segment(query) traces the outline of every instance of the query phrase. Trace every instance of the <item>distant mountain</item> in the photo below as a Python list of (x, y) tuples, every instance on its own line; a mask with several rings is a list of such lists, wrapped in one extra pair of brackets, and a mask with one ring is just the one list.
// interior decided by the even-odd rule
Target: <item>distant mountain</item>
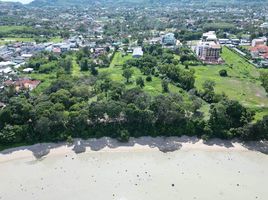
[(193, 3), (199, 3), (201, 4), (214, 2), (217, 3), (224, 3), (222, 4), (231, 3), (261, 3), (268, 2), (268, 0), (35, 0), (28, 5), (33, 6), (39, 6), (37, 7), (44, 6), (84, 6), (105, 5), (121, 5), (146, 4), (162, 3), (166, 4), (173, 3), (182, 3), (186, 4)]
[(18, 2), (8, 1), (4, 1), (0, 0), (0, 5), (22, 5), (22, 3)]

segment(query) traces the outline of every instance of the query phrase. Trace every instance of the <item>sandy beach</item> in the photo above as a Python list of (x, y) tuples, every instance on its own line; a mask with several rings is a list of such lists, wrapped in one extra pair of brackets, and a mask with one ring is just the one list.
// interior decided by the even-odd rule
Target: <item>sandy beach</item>
[(75, 140), (74, 144), (38, 144), (31, 146), (10, 149), (0, 152), (0, 199), (10, 200), (17, 199), (66, 199), (105, 199), (127, 200), (146, 199), (177, 199), (201, 199), (205, 200), (220, 199), (260, 199), (267, 200), (268, 192), (266, 188), (268, 177), (268, 159), (266, 142), (252, 142), (247, 144), (236, 141), (213, 140), (205, 142), (194, 137), (184, 137), (158, 138), (143, 137), (137, 139), (131, 138), (129, 143), (123, 144), (109, 138), (85, 140)]

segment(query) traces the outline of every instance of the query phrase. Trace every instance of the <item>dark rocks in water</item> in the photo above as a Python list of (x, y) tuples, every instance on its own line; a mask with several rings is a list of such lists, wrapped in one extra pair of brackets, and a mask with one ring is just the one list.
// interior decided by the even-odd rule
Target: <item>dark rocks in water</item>
[(82, 145), (76, 145), (73, 147), (73, 151), (78, 154), (80, 153), (84, 153), (86, 151), (86, 147)]
[(165, 153), (170, 152), (172, 152), (180, 149), (181, 147), (181, 145), (176, 143), (171, 142), (173, 143), (168, 143), (164, 144), (159, 147), (159, 150)]
[(44, 156), (48, 155), (50, 151), (49, 149), (43, 149), (39, 151), (34, 151), (33, 154), (37, 159), (39, 159), (43, 157)]

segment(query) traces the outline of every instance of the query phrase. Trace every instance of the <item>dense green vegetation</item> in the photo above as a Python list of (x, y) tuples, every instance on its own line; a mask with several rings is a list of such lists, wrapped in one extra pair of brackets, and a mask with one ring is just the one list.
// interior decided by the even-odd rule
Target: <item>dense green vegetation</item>
[[(50, 41), (57, 42), (61, 41), (61, 37), (65, 37), (68, 36), (68, 32), (64, 31), (60, 31), (55, 29), (53, 29), (46, 27), (39, 28), (35, 28), (28, 26), (0, 26), (0, 44), (3, 44), (15, 42), (30, 42), (34, 41), (39, 42), (45, 42)], [(41, 34), (44, 37), (40, 37)]]
[[(267, 97), (259, 79), (259, 73), (250, 64), (233, 52), (224, 47), (222, 56), (225, 60), (225, 64), (216, 66), (191, 66), (196, 61), (191, 52), (183, 47), (178, 51), (164, 49), (158, 45), (144, 45), (144, 56), (140, 58), (133, 58), (120, 52), (111, 53), (108, 49), (104, 55), (99, 57), (97, 62), (91, 58), (89, 50), (86, 48), (59, 56), (44, 52), (31, 59), (25, 67), (31, 67), (36, 70), (31, 76), (42, 81), (41, 85), (32, 92), (24, 91), (14, 96), (13, 88), (7, 89), (1, 96), (1, 101), (7, 103), (7, 107), (0, 111), (0, 144), (4, 146), (25, 143), (31, 143), (49, 141), (61, 141), (77, 137), (86, 138), (108, 136), (117, 138), (121, 141), (127, 141), (130, 136), (138, 137), (146, 135), (153, 136), (167, 136), (196, 135), (205, 139), (215, 137), (230, 139), (235, 137), (243, 139), (259, 139), (268, 138), (267, 117), (253, 124), (255, 112), (259, 112), (258, 106), (263, 104), (263, 111), (267, 106)], [(261, 91), (262, 96), (252, 97), (252, 91)], [(223, 69), (227, 71), (227, 76), (222, 76), (218, 73)], [(176, 56), (175, 52), (181, 52)]]
[[(259, 71), (251, 64), (234, 52), (227, 48), (223, 48), (222, 57), (225, 61), (225, 65), (217, 65), (199, 66), (193, 67), (195, 71), (196, 80), (195, 85), (197, 89), (202, 89), (202, 85), (205, 81), (210, 80), (216, 83), (214, 89), (217, 94), (221, 94), (223, 93), (229, 97), (230, 99), (238, 101), (243, 105), (248, 108), (257, 113), (256, 120), (260, 119), (267, 114), (268, 102), (267, 94), (265, 90), (261, 85), (261, 83), (259, 80)], [(229, 75), (226, 77), (218, 75), (221, 70), (226, 70)]]

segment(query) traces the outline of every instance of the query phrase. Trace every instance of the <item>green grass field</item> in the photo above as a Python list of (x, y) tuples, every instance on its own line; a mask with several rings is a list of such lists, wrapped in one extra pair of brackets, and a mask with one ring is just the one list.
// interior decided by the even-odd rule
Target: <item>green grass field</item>
[[(109, 74), (109, 77), (114, 81), (125, 83), (125, 79), (122, 75), (123, 71), (122, 67), (124, 63), (128, 60), (132, 58), (131, 55), (122, 56), (121, 52), (117, 52), (114, 57), (114, 58), (111, 63), (109, 68), (98, 69), (100, 73), (105, 73)], [(152, 77), (152, 81), (150, 82), (145, 81), (145, 87), (142, 89), (146, 92), (154, 96), (158, 95), (162, 93), (162, 90), (161, 79), (156, 77)], [(145, 80), (146, 76), (137, 68), (132, 68), (133, 72), (133, 76), (131, 77), (131, 81), (132, 83), (127, 85), (127, 88), (131, 88), (136, 87), (136, 83), (135, 82), (136, 78), (141, 77)], [(183, 90), (171, 84), (169, 84), (169, 88), (170, 92), (183, 94), (184, 92)]]
[(13, 37), (15, 38), (11, 37), (6, 37), (8, 38), (0, 38), (0, 45), (3, 45), (11, 43), (20, 42), (33, 42), (35, 41), (34, 38), (25, 38)]
[[(200, 66), (192, 67), (195, 69), (196, 81), (195, 85), (199, 90), (202, 88), (202, 84), (207, 80), (213, 80), (216, 84), (215, 89), (216, 93), (225, 93), (230, 99), (239, 101), (245, 106), (254, 110), (257, 112), (256, 119), (260, 119), (264, 115), (268, 113), (268, 101), (267, 94), (258, 79), (259, 75), (259, 71), (253, 65), (249, 64), (246, 60), (230, 50), (224, 46), (222, 54), (222, 58), (226, 61), (224, 65), (214, 65)], [(226, 69), (228, 72), (228, 77), (221, 77), (218, 72), (222, 69)]]
[(27, 28), (31, 28), (32, 27), (22, 26), (0, 26), (0, 33), (8, 33), (14, 31), (22, 30)]
[[(34, 42), (36, 38), (37, 39), (44, 39), (41, 37), (39, 38), (39, 36), (28, 37), (24, 37), (24, 35), (18, 34), (17, 35), (16, 31), (22, 31), (26, 29), (28, 30), (33, 29), (32, 27), (24, 26), (0, 26), (0, 34), (2, 34), (6, 36), (2, 38), (0, 38), (0, 45), (4, 45), (9, 43), (20, 42)], [(49, 42), (59, 43), (57, 42), (62, 42), (63, 40), (60, 36), (57, 36), (47, 39)]]

